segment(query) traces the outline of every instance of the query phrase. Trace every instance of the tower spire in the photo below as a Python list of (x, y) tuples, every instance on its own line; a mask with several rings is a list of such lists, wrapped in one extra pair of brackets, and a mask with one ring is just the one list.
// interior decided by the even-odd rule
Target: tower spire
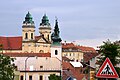
[(28, 10), (28, 13), (26, 14), (25, 21), (23, 21), (23, 24), (26, 23), (34, 24), (34, 21), (32, 20), (32, 16)]
[(42, 19), (42, 23), (40, 23), (40, 27), (42, 25), (44, 25), (50, 26), (49, 20), (46, 14), (47, 13), (45, 13)]
[(61, 40), (62, 41), (60, 37), (59, 36), (60, 30), (59, 32), (58, 22), (56, 18), (55, 23), (54, 32), (53, 32), (51, 37), (53, 42), (53, 44), (61, 45), (60, 44)]

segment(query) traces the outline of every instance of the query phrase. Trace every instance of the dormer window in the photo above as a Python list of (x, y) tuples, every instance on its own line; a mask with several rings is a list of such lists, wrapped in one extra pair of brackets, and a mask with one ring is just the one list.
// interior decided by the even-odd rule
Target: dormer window
[(43, 68), (43, 66), (40, 66), (40, 68)]

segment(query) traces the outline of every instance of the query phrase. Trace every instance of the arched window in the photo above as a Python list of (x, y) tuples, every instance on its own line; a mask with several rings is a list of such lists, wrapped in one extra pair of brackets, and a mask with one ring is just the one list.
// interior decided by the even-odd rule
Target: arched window
[(70, 55), (71, 57), (71, 52)]
[(42, 50), (40, 50), (39, 53), (44, 53), (44, 51)]
[(31, 39), (33, 39), (33, 33), (31, 33)]
[(58, 51), (56, 49), (55, 51), (55, 55), (58, 55)]
[(49, 34), (47, 36), (48, 38), (48, 42), (49, 40)]
[(25, 33), (25, 39), (28, 39), (28, 33)]
[(28, 51), (23, 52), (26, 53), (28, 53)]
[(34, 53), (32, 50), (31, 53)]

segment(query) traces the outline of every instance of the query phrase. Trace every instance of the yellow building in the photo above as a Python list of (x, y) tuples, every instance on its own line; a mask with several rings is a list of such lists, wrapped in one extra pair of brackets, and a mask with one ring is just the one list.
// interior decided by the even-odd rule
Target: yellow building
[(82, 63), (84, 59), (88, 59), (85, 57), (83, 56), (87, 54), (88, 54), (88, 55), (92, 53), (94, 56), (96, 52), (96, 50), (94, 48), (90, 47), (82, 46), (76, 45), (73, 43), (68, 43), (64, 42), (66, 43), (62, 43), (62, 56), (66, 57), (73, 61), (82, 61)]
[(66, 57), (73, 61), (78, 61), (76, 62), (81, 61), (83, 60), (83, 52), (76, 46), (72, 43), (63, 43), (62, 46), (62, 56)]

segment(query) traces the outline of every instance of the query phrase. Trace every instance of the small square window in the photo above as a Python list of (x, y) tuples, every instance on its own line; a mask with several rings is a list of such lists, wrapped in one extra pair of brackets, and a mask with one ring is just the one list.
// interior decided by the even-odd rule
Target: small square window
[(43, 68), (43, 66), (40, 66), (40, 68)]

